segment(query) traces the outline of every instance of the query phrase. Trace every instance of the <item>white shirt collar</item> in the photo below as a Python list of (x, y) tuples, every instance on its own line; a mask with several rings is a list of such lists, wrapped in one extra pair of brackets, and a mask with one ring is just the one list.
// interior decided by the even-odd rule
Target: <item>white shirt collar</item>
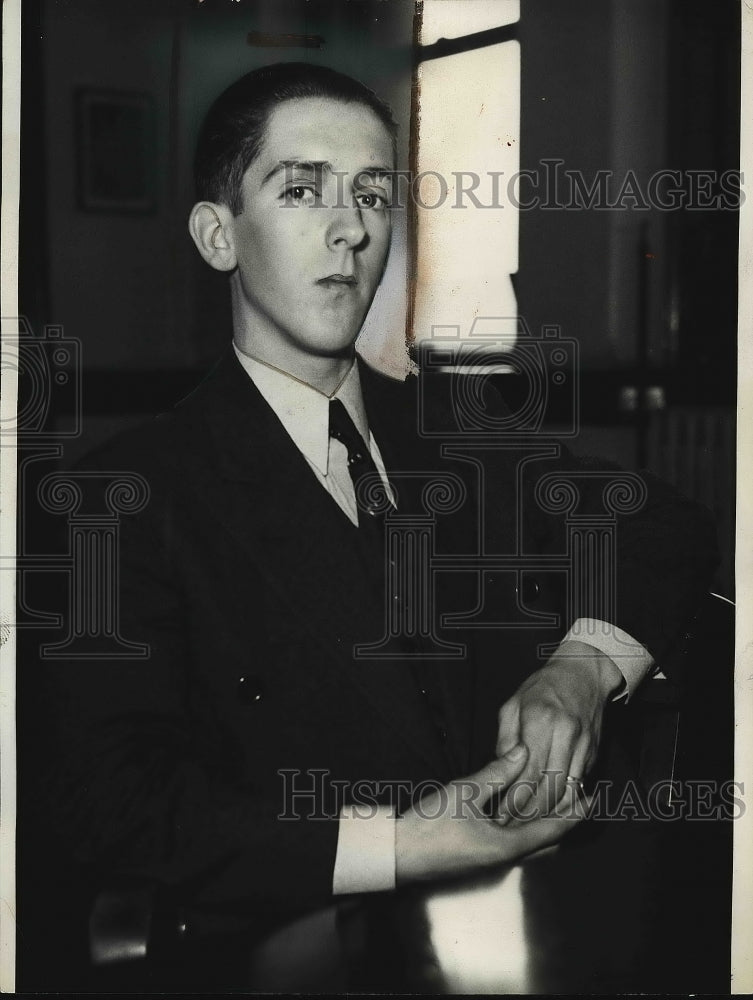
[[(242, 366), (300, 451), (323, 476), (327, 476), (329, 449), (329, 398), (312, 387), (245, 355), (233, 344), (234, 350)], [(365, 442), (371, 444), (357, 363), (354, 359), (351, 369), (333, 397), (340, 399)]]

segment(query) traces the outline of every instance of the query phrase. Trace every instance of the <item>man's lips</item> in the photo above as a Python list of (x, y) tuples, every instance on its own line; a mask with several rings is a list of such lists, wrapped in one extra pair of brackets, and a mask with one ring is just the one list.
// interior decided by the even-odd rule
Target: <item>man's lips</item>
[(318, 280), (317, 284), (326, 288), (337, 289), (344, 289), (350, 287), (355, 287), (357, 284), (357, 279), (352, 275), (345, 275), (337, 273), (330, 275)]

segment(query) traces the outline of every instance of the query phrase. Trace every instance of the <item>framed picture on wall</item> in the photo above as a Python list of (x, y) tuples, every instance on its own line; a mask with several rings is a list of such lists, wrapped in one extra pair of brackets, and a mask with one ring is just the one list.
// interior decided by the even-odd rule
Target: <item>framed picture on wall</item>
[(90, 212), (146, 214), (156, 210), (156, 154), (153, 97), (147, 93), (89, 89), (80, 89), (75, 92), (77, 169), (76, 194), (78, 208)]

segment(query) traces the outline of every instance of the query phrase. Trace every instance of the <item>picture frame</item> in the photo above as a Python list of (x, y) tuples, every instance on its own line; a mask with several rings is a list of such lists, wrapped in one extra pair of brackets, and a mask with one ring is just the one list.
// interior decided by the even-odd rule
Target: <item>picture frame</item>
[(75, 94), (76, 148), (76, 201), (79, 211), (100, 213), (152, 214), (157, 210), (156, 177), (157, 173), (154, 110), (154, 99), (149, 93), (87, 88), (79, 88)]

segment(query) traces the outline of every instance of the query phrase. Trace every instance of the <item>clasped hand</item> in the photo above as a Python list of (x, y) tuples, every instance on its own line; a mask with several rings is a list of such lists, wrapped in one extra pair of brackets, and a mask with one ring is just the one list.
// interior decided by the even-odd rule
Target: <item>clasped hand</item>
[(517, 824), (550, 814), (565, 792), (569, 779), (576, 789), (595, 763), (600, 741), (604, 709), (612, 694), (623, 683), (622, 675), (612, 660), (594, 647), (576, 640), (570, 640), (561, 646), (544, 667), (532, 674), (500, 709), (496, 754), (501, 758), (519, 742), (528, 748), (528, 760), (514, 786), (502, 800), (499, 812), (499, 822)]
[(530, 758), (526, 747), (519, 743), (501, 758), (491, 762), (475, 774), (453, 781), (422, 798), (397, 819), (395, 836), (396, 880), (398, 884), (463, 874), (510, 862), (557, 841), (582, 818), (576, 792), (568, 785), (556, 814), (514, 828), (501, 825), (488, 814), (488, 806), (502, 790), (512, 786)]
[[(623, 678), (613, 661), (594, 647), (572, 639), (561, 646), (545, 667), (530, 676), (500, 710), (496, 758), (475, 774), (449, 783), (416, 803), (396, 821), (396, 879), (398, 883), (466, 873), (515, 860), (558, 841), (584, 817), (579, 782), (567, 781), (568, 777), (581, 779), (594, 764), (598, 750), (604, 708), (612, 693), (620, 686)], [(488, 807), (498, 802), (493, 817)]]

